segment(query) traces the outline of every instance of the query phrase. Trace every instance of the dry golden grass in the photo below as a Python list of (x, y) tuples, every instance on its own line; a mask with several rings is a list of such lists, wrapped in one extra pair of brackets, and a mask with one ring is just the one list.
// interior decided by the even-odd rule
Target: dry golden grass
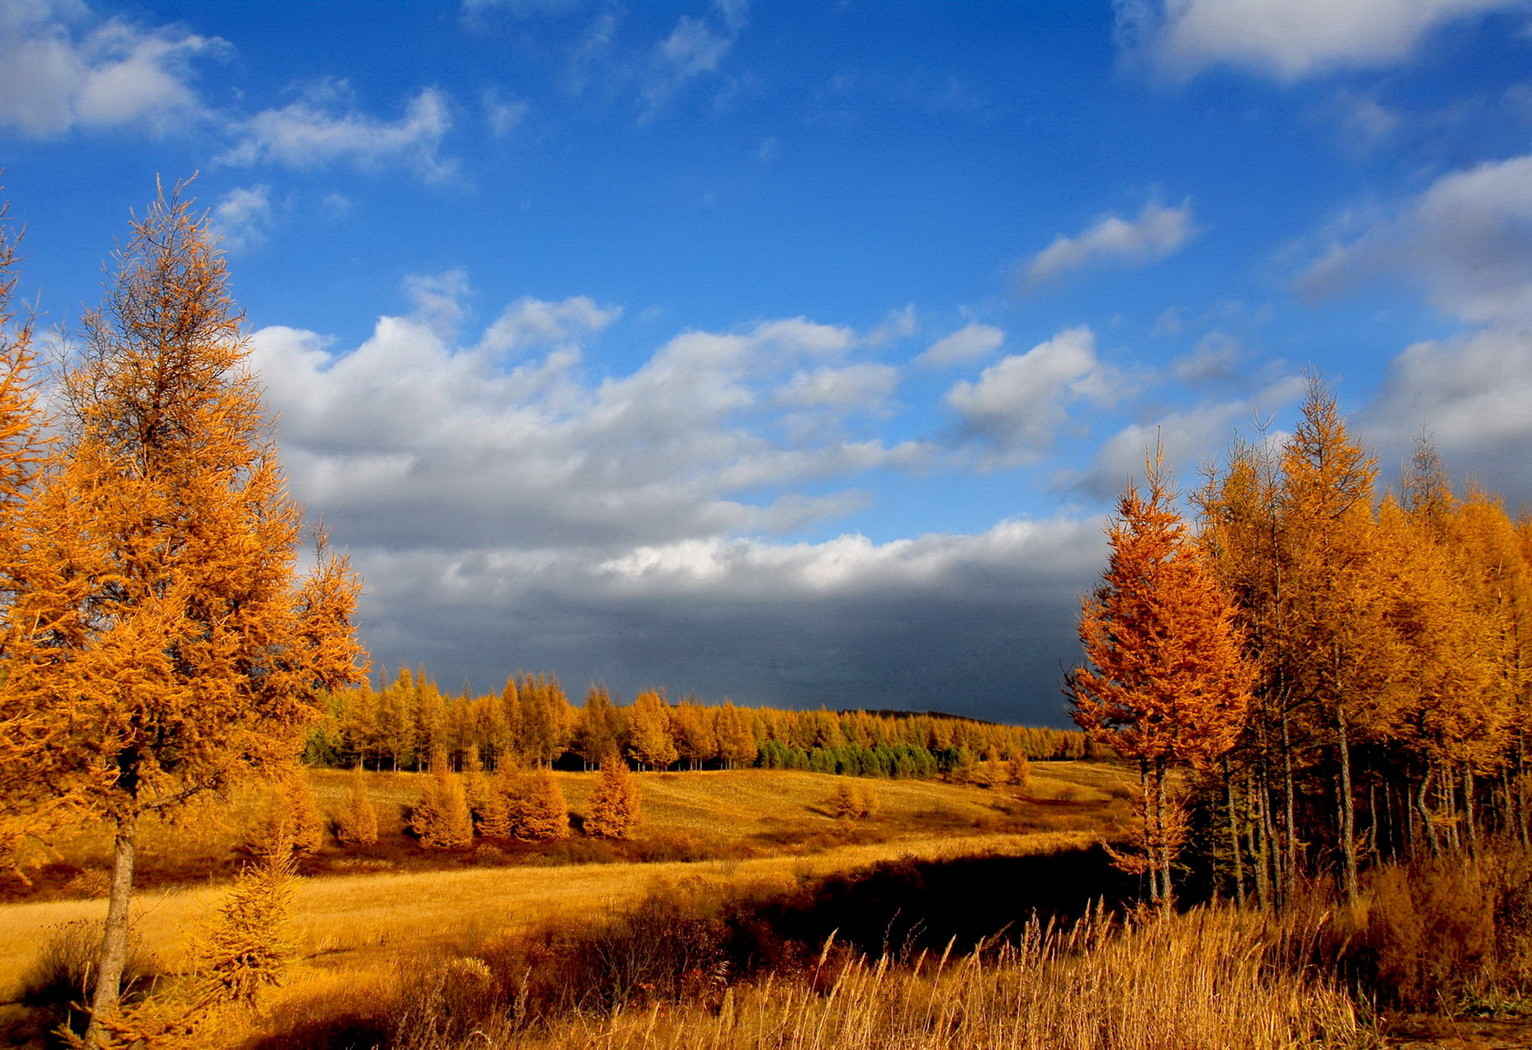
[[(332, 869), (347, 865), (354, 873), (300, 879), (290, 933), (300, 953), (285, 985), (269, 1002), (274, 1014), (312, 1001), (366, 1000), (389, 982), (396, 959), (438, 947), (499, 938), (551, 922), (620, 912), (657, 883), (684, 877), (765, 891), (789, 889), (805, 878), (847, 871), (903, 856), (932, 859), (979, 855), (1044, 853), (1087, 845), (1122, 815), (1124, 772), (1115, 767), (1078, 763), (1041, 763), (1022, 797), (1014, 789), (920, 781), (857, 781), (878, 795), (878, 816), (852, 828), (830, 816), (829, 801), (842, 778), (805, 772), (753, 770), (639, 775), (644, 821), (638, 841), (680, 837), (733, 853), (736, 859), (662, 863), (508, 864), (463, 868), (463, 859), (425, 857), (402, 837), (402, 809), (419, 798), (421, 774), (369, 773), (368, 792), (379, 808), (382, 833), (395, 839), (393, 850), (350, 856), (332, 844), (326, 851)], [(140, 855), (149, 865), (170, 857), (182, 872), (204, 871), (200, 881), (151, 887), (137, 896), (134, 913), (145, 943), (172, 972), (183, 964), (190, 941), (225, 892), (231, 854), (265, 805), (260, 793), (245, 791), (224, 804), (204, 803), (176, 827), (146, 821)], [(23, 975), (51, 931), (64, 923), (101, 918), (105, 901), (85, 897), (102, 879), (107, 843), (102, 828), (85, 827), (58, 846), (61, 859), (87, 869), (71, 889), (83, 897), (0, 904), (0, 1006), (15, 998)], [(319, 807), (329, 817), (342, 806), (348, 788), (346, 771), (312, 772)], [(597, 774), (559, 773), (558, 777), (574, 814), (582, 814)]]
[[(814, 772), (751, 770), (638, 774), (644, 812), (638, 840), (692, 838), (700, 851), (738, 855), (807, 852), (827, 844), (815, 839), (840, 831), (827, 803), (842, 779)], [(1115, 765), (1079, 762), (1033, 763), (1034, 776), (1025, 791), (931, 781), (866, 779), (856, 781), (877, 794), (880, 816), (858, 832), (860, 838), (919, 839), (937, 832), (1078, 830), (1105, 827), (1125, 813), (1126, 772)], [(139, 851), (141, 885), (156, 886), (231, 878), (234, 852), (260, 818), (267, 796), (261, 788), (246, 788), (227, 800), (208, 798), (195, 803), (174, 825), (150, 817), (142, 823)], [(105, 826), (93, 823), (55, 841), (52, 857), (67, 873), (48, 895), (80, 897), (104, 896), (110, 859), (110, 834)], [(418, 865), (453, 864), (454, 858), (423, 858), (404, 834), (404, 810), (420, 798), (425, 774), (376, 772), (367, 774), (368, 795), (377, 806), (385, 845)], [(309, 773), (323, 817), (331, 820), (345, 804), (350, 773), (338, 770), (313, 770)], [(597, 773), (555, 773), (574, 814), (583, 816)], [(331, 866), (359, 870), (387, 870), (391, 865), (371, 852), (354, 865), (332, 841), (324, 853)]]
[[(693, 863), (571, 865), (560, 867), (506, 867), (302, 879), (296, 889), (291, 933), (301, 956), (294, 983), (301, 984), (305, 971), (340, 967), (364, 969), (395, 954), (479, 934), (492, 937), (554, 919), (617, 909), (642, 894), (656, 881), (692, 875), (714, 881), (791, 885), (800, 877), (847, 870), (906, 855), (929, 859), (992, 853), (1011, 854), (1047, 852), (1085, 845), (1096, 837), (1091, 832), (943, 835), (837, 848), (811, 855)], [(104, 902), (71, 900), (0, 906), (0, 1003), (16, 996), (18, 978), (50, 928), (72, 921), (102, 917)], [(225, 887), (212, 885), (202, 888), (140, 895), (136, 903), (137, 922), (148, 945), (174, 969), (198, 923), (211, 912)]]
[(1013, 1050), (1296, 1050), (1301, 1047), (1365, 1048), (1378, 1045), (1373, 1028), (1359, 1020), (1344, 992), (1306, 976), (1279, 952), (1265, 916), (1228, 910), (1205, 910), (1167, 920), (1151, 919), (1123, 930), (1097, 915), (1066, 932), (1031, 925), (1019, 944), (958, 959), (927, 956), (910, 970), (881, 961), (822, 962), (821, 980), (783, 981), (774, 978), (728, 990), (720, 1005), (662, 1004), (605, 1017), (577, 1017), (531, 1035), (492, 1017), (467, 1040), (444, 1037), (437, 1022), (450, 1002), (464, 1003), (466, 967), (441, 969), (439, 982), (402, 1013), (408, 1022), (393, 1045), (402, 1050), (466, 1050), (467, 1046), (544, 1050), (587, 1047), (608, 1050), (719, 1050), (750, 1047), (783, 1050), (947, 1050), (956, 1046)]
[[(636, 774), (642, 796), (643, 823), (639, 833), (697, 833), (719, 843), (741, 843), (765, 836), (775, 842), (784, 832), (807, 832), (836, 826), (827, 802), (843, 778), (799, 771), (747, 769), (743, 770)], [(1118, 801), (1111, 788), (1126, 783), (1124, 770), (1117, 766), (1080, 762), (1034, 763), (1035, 774), (1020, 800), (1011, 788), (992, 789), (938, 781), (861, 779), (855, 782), (876, 792), (881, 805), (880, 821), (893, 834), (921, 837), (935, 825), (950, 827), (991, 823), (1012, 807), (1023, 822), (1045, 823), (1059, 820), (1058, 802), (1077, 804), (1082, 811)], [(402, 825), (401, 808), (414, 803), (421, 793), (421, 773), (377, 773), (369, 778), (369, 795), (379, 807), (385, 831), (397, 831)], [(318, 769), (311, 774), (322, 811), (330, 816), (342, 806), (348, 786), (344, 772)], [(598, 773), (555, 773), (573, 812), (583, 816)]]

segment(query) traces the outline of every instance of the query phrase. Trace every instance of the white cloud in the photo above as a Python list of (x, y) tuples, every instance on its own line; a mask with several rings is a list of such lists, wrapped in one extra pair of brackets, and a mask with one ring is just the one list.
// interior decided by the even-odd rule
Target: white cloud
[(1312, 294), (1335, 294), (1379, 274), (1398, 274), (1422, 284), (1438, 307), (1464, 319), (1482, 323), (1532, 319), (1532, 155), (1525, 155), (1441, 176), (1424, 193), (1404, 203), (1394, 216), (1364, 222), (1361, 233), (1339, 238), (1299, 276), (1299, 287)]
[(217, 162), (238, 167), (265, 163), (297, 168), (316, 168), (344, 162), (369, 171), (391, 166), (405, 166), (431, 182), (453, 176), (457, 162), (441, 155), (441, 143), (453, 124), (446, 94), (437, 88), (423, 88), (407, 104), (400, 118), (391, 122), (359, 111), (348, 83), (332, 79), (310, 86), (299, 99), (283, 107), (263, 110), (238, 125), (236, 143), (217, 158)]
[(1097, 359), (1093, 332), (1086, 327), (1068, 328), (1023, 354), (1007, 356), (984, 370), (976, 382), (960, 381), (947, 392), (946, 403), (959, 415), (965, 434), (991, 447), (991, 465), (1008, 465), (1036, 460), (1051, 444), (1066, 423), (1070, 406), (1081, 399), (1107, 404), (1116, 397), (1116, 377)]
[(978, 535), (932, 534), (878, 544), (859, 534), (848, 534), (820, 543), (779, 544), (750, 539), (687, 540), (665, 545), (640, 547), (597, 564), (595, 574), (626, 584), (642, 583), (651, 594), (683, 594), (727, 585), (730, 594), (747, 599), (778, 598), (808, 594), (886, 592), (894, 589), (940, 587), (960, 569), (982, 573), (1033, 562), (1038, 553), (1068, 550), (1068, 569), (1089, 567), (1086, 552), (1099, 545), (1082, 537), (1081, 522), (1064, 519), (1046, 520), (1010, 519)]
[[(311, 514), (326, 521), (367, 581), (359, 620), (377, 665), (451, 667), (455, 682), (488, 688), (514, 668), (555, 670), (572, 690), (595, 678), (622, 692), (655, 681), (710, 697), (808, 705), (865, 703), (957, 709), (1006, 717), (1054, 718), (1057, 666), (1075, 650), (1070, 619), (1102, 556), (1101, 522), (1093, 518), (1006, 521), (972, 534), (929, 534), (877, 543), (853, 532), (819, 543), (782, 537), (864, 509), (870, 497), (850, 484), (864, 471), (926, 467), (942, 454), (930, 445), (851, 434), (873, 399), (886, 396), (899, 376), (887, 366), (844, 359), (863, 342), (851, 328), (795, 317), (765, 320), (726, 331), (682, 330), (630, 369), (606, 376), (583, 364), (586, 346), (619, 312), (587, 297), (514, 301), (481, 333), (459, 340), (431, 315), (460, 319), (467, 278), (451, 271), (410, 282), (413, 316), (384, 316), (361, 345), (343, 346), (310, 331), (270, 326), (253, 334), (253, 365), (264, 382), (294, 494)], [(777, 436), (793, 413), (838, 420), (840, 425), (795, 439)], [(956, 679), (964, 683), (961, 699), (946, 693)], [(1091, 385), (1076, 367), (1070, 387)]]
[(408, 275), (404, 278), (403, 285), (406, 296), (414, 306), (414, 315), (444, 338), (452, 338), (466, 315), (466, 303), (472, 292), (467, 272), (459, 267), (435, 274), (420, 274)]
[(333, 221), (337, 221), (346, 217), (355, 207), (354, 201), (345, 194), (338, 192), (328, 192), (321, 200), (321, 206), (325, 213), (326, 217)]
[(213, 232), (221, 247), (230, 252), (241, 252), (263, 244), (269, 233), (273, 218), (269, 187), (264, 184), (233, 189), (218, 200), (212, 210)]
[(881, 407), (899, 383), (899, 369), (889, 365), (864, 363), (841, 367), (826, 367), (796, 372), (778, 392), (777, 399), (781, 404), (807, 408), (829, 407), (849, 410), (874, 411)]
[(723, 0), (715, 5), (715, 12), (723, 22), (721, 28), (701, 18), (681, 16), (669, 34), (656, 45), (641, 91), (643, 106), (641, 119), (652, 120), (687, 83), (706, 74), (716, 74), (735, 43), (746, 21), (748, 5), (740, 0)]
[(714, 7), (730, 32), (737, 34), (743, 29), (748, 20), (749, 12), (749, 0), (714, 0)]
[(0, 125), (34, 137), (58, 136), (74, 130), (134, 127), (164, 134), (205, 116), (205, 107), (193, 85), (195, 60), (227, 54), (229, 47), (222, 39), (195, 34), (173, 25), (144, 28), (123, 19), (95, 20), (82, 3), (12, 2), (0, 9)]
[(1172, 362), (1172, 373), (1180, 381), (1194, 385), (1226, 383), (1239, 378), (1239, 366), (1244, 356), (1244, 349), (1237, 339), (1220, 330), (1205, 334), (1190, 351)]
[(578, 296), (555, 302), (523, 297), (508, 305), (486, 331), (478, 345), (481, 352), (498, 355), (522, 351), (528, 348), (574, 344), (600, 332), (618, 319), (622, 312), (620, 307), (601, 307), (588, 297)]
[(1146, 60), (1160, 72), (1183, 79), (1214, 66), (1230, 66), (1289, 82), (1339, 69), (1393, 66), (1409, 59), (1429, 32), (1453, 20), (1474, 14), (1522, 6), (1518, 0), (1230, 0), (1114, 0), (1118, 44), (1130, 58)]
[(865, 342), (871, 346), (879, 346), (909, 338), (917, 332), (919, 327), (918, 313), (914, 303), (909, 303), (901, 307), (890, 310), (880, 322), (865, 335)]
[(498, 138), (504, 138), (513, 132), (525, 119), (530, 110), (530, 104), (523, 100), (503, 97), (495, 88), (489, 88), (482, 94), (482, 103), (486, 120), (494, 136)]
[(1076, 236), (1060, 235), (1026, 264), (1024, 275), (1026, 282), (1033, 285), (1055, 278), (1067, 272), (1103, 262), (1141, 264), (1156, 261), (1172, 254), (1197, 233), (1189, 200), (1178, 207), (1168, 207), (1151, 201), (1143, 207), (1136, 218), (1124, 219), (1115, 215), (1104, 216)]
[(1422, 427), (1429, 433), (1457, 477), (1472, 478), (1506, 497), (1513, 511), (1532, 502), (1532, 387), (1532, 325), (1507, 323), (1452, 339), (1419, 342), (1406, 348), (1390, 363), (1378, 397), (1360, 414), (1360, 431), (1379, 451), (1386, 467), (1403, 463)]
[(600, 13), (592, 20), (571, 51), (564, 78), (564, 89), (575, 96), (582, 95), (598, 68), (609, 68), (612, 64), (611, 53), (615, 43), (620, 20), (618, 13), (608, 10)]
[(1259, 424), (1269, 423), (1274, 412), (1297, 401), (1304, 393), (1306, 380), (1299, 376), (1286, 376), (1271, 383), (1251, 397), (1201, 405), (1123, 428), (1100, 447), (1090, 467), (1082, 474), (1062, 474), (1057, 480), (1060, 487), (1078, 488), (1102, 500), (1114, 498), (1128, 480), (1143, 477), (1146, 453), (1159, 441), (1168, 465), (1180, 478), (1184, 489), (1193, 470), (1222, 456), (1242, 427), (1248, 440), (1256, 435)]
[(619, 315), (583, 296), (554, 302), (525, 298), (510, 304), (473, 345), (455, 347), (451, 330), (461, 322), (466, 276), (451, 272), (409, 282), (415, 317), (384, 316), (362, 346), (338, 352), (316, 333), (284, 328), (265, 328), (254, 335), (255, 359), (282, 424), (284, 455), (302, 499), (328, 521), (364, 544), (473, 546), (488, 542), (519, 549), (633, 543), (766, 530), (839, 503), (746, 503), (739, 491), (908, 463), (923, 453), (918, 446), (843, 439), (802, 447), (779, 444), (767, 437), (780, 393), (825, 413), (860, 410), (854, 397), (870, 396), (891, 382), (886, 373), (860, 367), (820, 374), (855, 341), (851, 330), (795, 318), (761, 322), (734, 333), (684, 331), (659, 347), (645, 363), (627, 374), (588, 380), (582, 367), (582, 345)]
[(1390, 137), (1401, 126), (1402, 118), (1399, 113), (1380, 102), (1375, 95), (1349, 91), (1343, 91), (1337, 96), (1335, 104), (1343, 135), (1343, 142), (1349, 146), (1373, 147)]
[(679, 80), (715, 70), (733, 43), (730, 37), (714, 31), (705, 22), (683, 15), (672, 31), (659, 46), (659, 54), (672, 69)]
[(1157, 337), (1163, 337), (1179, 335), (1185, 329), (1185, 323), (1179, 310), (1175, 307), (1168, 307), (1157, 316), (1152, 329), (1152, 334)]
[(974, 362), (986, 357), (1003, 345), (1004, 333), (999, 327), (978, 323), (971, 323), (939, 340), (918, 356), (915, 363), (928, 367), (946, 367)]

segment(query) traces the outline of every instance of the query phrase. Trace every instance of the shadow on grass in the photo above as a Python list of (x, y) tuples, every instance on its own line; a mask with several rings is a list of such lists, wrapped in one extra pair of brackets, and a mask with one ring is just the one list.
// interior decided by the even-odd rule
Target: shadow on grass
[[(725, 888), (692, 878), (661, 886), (629, 910), (613, 916), (552, 924), (505, 943), (469, 946), (405, 965), (393, 993), (369, 1016), (306, 1017), (255, 1046), (267, 1050), (283, 1047), (338, 1048), (365, 1045), (455, 1045), (485, 1027), (527, 1029), (577, 1013), (603, 1013), (666, 1000), (718, 1006), (730, 984), (772, 972), (786, 979), (817, 981), (858, 954), (910, 961), (919, 951), (969, 950), (982, 940), (1019, 931), (1028, 918), (1070, 920), (1101, 900), (1110, 908), (1126, 902), (1137, 887), (1114, 868), (1100, 847), (1035, 856), (893, 861), (855, 872), (807, 881), (786, 894)], [(471, 987), (451, 978), (456, 971), (481, 972)]]

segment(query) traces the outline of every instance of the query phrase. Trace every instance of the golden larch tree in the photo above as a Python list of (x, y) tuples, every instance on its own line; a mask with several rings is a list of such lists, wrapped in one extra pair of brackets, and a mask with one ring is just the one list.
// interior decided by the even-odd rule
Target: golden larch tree
[(0, 528), (11, 510), (20, 500), (38, 460), (41, 442), (34, 371), (35, 355), (32, 345), (32, 327), (29, 319), (17, 317), (11, 305), (16, 283), (17, 239), (10, 228), (7, 205), (0, 204)]
[(533, 769), (512, 780), (513, 787), (508, 799), (508, 821), (510, 836), (523, 841), (546, 841), (567, 837), (569, 833), (568, 807), (564, 795), (552, 773), (545, 769)]
[[(16, 515), (37, 466), (42, 444), (42, 426), (38, 410), (31, 323), (26, 319), (18, 319), (11, 305), (16, 283), (17, 237), (10, 226), (7, 206), (0, 203), (0, 616), (10, 607), (16, 585), (16, 555), (20, 550), (20, 537), (12, 533)], [(40, 830), (40, 812), (19, 813), (6, 796), (0, 796), (0, 867), (20, 865), (17, 848), (24, 838)], [(0, 763), (23, 762), (23, 755), (12, 749), (10, 741), (0, 740)], [(8, 622), (0, 632), (0, 658), (5, 653), (10, 632)], [(0, 667), (0, 690), (4, 689), (4, 669)]]
[(358, 761), (350, 776), (346, 799), (335, 820), (336, 837), (341, 844), (347, 846), (369, 846), (377, 843), (379, 835), (378, 809), (368, 796), (365, 772)]
[(472, 844), (474, 827), (462, 777), (451, 771), (444, 748), (438, 747), (433, 753), (430, 778), (413, 810), (410, 823), (422, 846), (431, 849), (451, 849), (466, 848)]
[(623, 758), (614, 752), (609, 752), (602, 760), (598, 782), (589, 799), (589, 811), (584, 822), (584, 829), (587, 835), (603, 838), (623, 839), (630, 837), (640, 818), (640, 805), (637, 785)]
[(1129, 483), (1108, 530), (1109, 561), (1099, 588), (1083, 602), (1079, 631), (1086, 661), (1067, 678), (1073, 718), (1089, 735), (1140, 764), (1142, 790), (1140, 841), (1153, 898), (1167, 907), (1171, 901), (1171, 870), (1178, 824), (1167, 790), (1167, 775), (1178, 764), (1204, 768), (1229, 750), (1239, 736), (1255, 675), (1242, 650), (1243, 638), (1228, 594), (1214, 576), (1172, 504), (1173, 497), (1157, 454), (1148, 465), (1146, 495)]
[(55, 444), (16, 513), (0, 712), (0, 793), (8, 807), (40, 814), (63, 810), (106, 821), (113, 827), (113, 871), (88, 1043), (115, 1006), (125, 955), (139, 820), (151, 812), (172, 818), (186, 801), (240, 780), (288, 769), (322, 692), (360, 681), (365, 662), (350, 625), (360, 583), (343, 560), (323, 553), (317, 571), (301, 580), (294, 564), (300, 513), (287, 492), (221, 257), (180, 193), (160, 194), (121, 251), (104, 309), (87, 315), (81, 356), (64, 378), (65, 439)]
[(636, 696), (628, 715), (628, 750), (636, 762), (657, 769), (665, 769), (677, 760), (678, 752), (672, 737), (668, 706), (658, 690), (645, 690)]
[(1284, 675), (1315, 720), (1315, 736), (1333, 742), (1338, 770), (1336, 792), (1343, 884), (1349, 901), (1358, 900), (1359, 887), (1353, 750), (1358, 740), (1386, 736), (1399, 713), (1388, 688), (1396, 673), (1397, 650), (1386, 621), (1390, 600), (1388, 578), (1379, 565), (1373, 497), (1377, 463), (1351, 438), (1332, 394), (1316, 377), (1310, 381), (1299, 422), (1282, 453), (1281, 513), (1284, 542), (1284, 573), (1281, 646)]

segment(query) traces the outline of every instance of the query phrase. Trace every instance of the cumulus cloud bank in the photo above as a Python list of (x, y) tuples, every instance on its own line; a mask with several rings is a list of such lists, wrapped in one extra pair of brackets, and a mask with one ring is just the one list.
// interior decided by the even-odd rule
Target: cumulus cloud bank
[(976, 381), (960, 381), (947, 392), (946, 402), (959, 416), (964, 434), (988, 450), (989, 466), (1005, 466), (1034, 461), (1050, 448), (1067, 421), (1071, 406), (1082, 399), (1097, 404), (1111, 403), (1119, 395), (1117, 375), (1097, 357), (1093, 332), (1087, 327), (1069, 328), (1022, 354), (1009, 355), (984, 370)]
[[(814, 543), (772, 537), (854, 511), (863, 498), (849, 483), (868, 470), (919, 466), (936, 454), (932, 446), (837, 433), (884, 400), (899, 380), (897, 367), (851, 357), (862, 344), (848, 328), (797, 318), (767, 320), (727, 332), (682, 331), (630, 373), (592, 381), (582, 368), (586, 347), (621, 317), (618, 308), (581, 297), (552, 301), (524, 298), (509, 304), (476, 339), (455, 338), (468, 279), (453, 271), (407, 281), (413, 313), (383, 317), (362, 345), (340, 349), (315, 332), (272, 326), (255, 332), (253, 363), (264, 380), (294, 491), (349, 547), (366, 580), (364, 630), (381, 665), (425, 661), (450, 686), (491, 687), (499, 675), (520, 667), (555, 669), (576, 689), (595, 677), (626, 691), (649, 683), (767, 702), (933, 706), (1019, 718), (1058, 718), (1053, 678), (1071, 648), (1072, 608), (1098, 564), (1102, 536), (1096, 519), (1008, 520), (980, 533), (877, 542), (856, 533)], [(783, 439), (777, 421), (820, 412), (842, 426)], [(1089, 333), (1072, 332), (1031, 360), (1090, 349)], [(1078, 368), (1064, 368), (1065, 382), (1086, 383)]]

